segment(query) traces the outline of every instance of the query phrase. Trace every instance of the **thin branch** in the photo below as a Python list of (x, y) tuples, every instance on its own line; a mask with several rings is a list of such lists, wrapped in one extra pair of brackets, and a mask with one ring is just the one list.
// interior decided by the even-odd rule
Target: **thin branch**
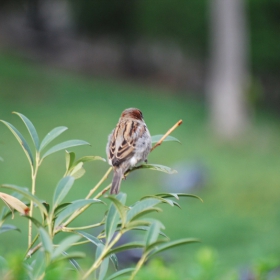
[(183, 121), (181, 120), (179, 120), (175, 125), (166, 132), (163, 136), (152, 148), (150, 152), (152, 152), (156, 147), (160, 146), (166, 137), (170, 134), (178, 127), (182, 124)]
[(93, 189), (91, 189), (91, 190), (87, 196), (86, 199), (90, 198), (94, 192), (98, 189), (101, 184), (105, 181), (112, 170), (112, 167), (110, 167), (103, 177), (101, 179)]

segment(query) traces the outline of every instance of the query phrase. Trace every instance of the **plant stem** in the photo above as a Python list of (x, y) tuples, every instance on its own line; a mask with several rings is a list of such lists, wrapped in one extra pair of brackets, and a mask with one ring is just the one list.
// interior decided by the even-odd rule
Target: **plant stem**
[[(40, 155), (37, 151), (36, 153), (36, 161), (35, 166), (33, 165), (31, 166), (32, 178), (32, 187), (31, 191), (32, 195), (35, 195), (36, 187), (36, 180), (39, 164), (39, 159)], [(32, 245), (32, 222), (33, 221), (29, 220), (28, 227), (28, 247), (30, 248)], [(29, 211), (30, 217), (33, 217), (33, 212), (34, 204), (32, 200), (30, 202), (30, 213)]]
[(139, 261), (138, 262), (132, 274), (131, 273), (131, 278), (130, 276), (129, 280), (133, 280), (140, 269), (143, 265), (146, 260), (147, 254), (143, 254)]
[(151, 152), (157, 147), (162, 144), (163, 140), (172, 132), (179, 126), (181, 125), (183, 121), (181, 120), (179, 120), (175, 125), (166, 132), (163, 136), (152, 148), (150, 152)]
[(97, 223), (95, 224), (86, 226), (78, 227), (64, 227), (63, 226), (62, 231), (68, 231), (68, 230), (70, 231), (83, 230), (92, 228), (97, 227), (105, 224), (103, 223)]
[(103, 249), (102, 253), (99, 257), (94, 263), (90, 269), (86, 272), (82, 278), (82, 280), (87, 279), (90, 274), (98, 268), (101, 264), (103, 260), (103, 259), (107, 254), (112, 247), (118, 242), (122, 235), (122, 233), (120, 230), (117, 235), (115, 237), (109, 244), (105, 245), (104, 249)]
[[(112, 170), (112, 167), (110, 167), (102, 178), (97, 184), (89, 193), (86, 197), (86, 199), (89, 199), (91, 196), (98, 188), (107, 178), (109, 174)], [(82, 208), (78, 210), (75, 211), (68, 219), (63, 225), (66, 226), (78, 216), (87, 209), (90, 205), (87, 205)], [(103, 195), (111, 186), (111, 183), (93, 198), (96, 199)], [(54, 233), (54, 234), (61, 230), (60, 229), (56, 229)]]
[(112, 171), (112, 167), (110, 167), (103, 177), (101, 179), (93, 189), (91, 189), (91, 190), (87, 196), (86, 199), (89, 199), (92, 195), (99, 187), (107, 178), (111, 171)]
[(111, 183), (106, 187), (94, 197), (94, 199), (98, 199), (100, 197), (110, 189), (112, 184)]

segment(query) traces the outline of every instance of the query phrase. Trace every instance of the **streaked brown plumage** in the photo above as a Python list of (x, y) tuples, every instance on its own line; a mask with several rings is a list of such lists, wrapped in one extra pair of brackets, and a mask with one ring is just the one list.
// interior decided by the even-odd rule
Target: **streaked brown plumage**
[(110, 193), (113, 194), (117, 194), (119, 192), (121, 181), (126, 171), (138, 163), (142, 161), (146, 161), (151, 148), (151, 139), (149, 131), (144, 121), (142, 113), (139, 109), (134, 108), (130, 108), (123, 111), (116, 127), (108, 137), (108, 142), (106, 147), (106, 151), (108, 159), (109, 164), (114, 167), (114, 172), (111, 190)]

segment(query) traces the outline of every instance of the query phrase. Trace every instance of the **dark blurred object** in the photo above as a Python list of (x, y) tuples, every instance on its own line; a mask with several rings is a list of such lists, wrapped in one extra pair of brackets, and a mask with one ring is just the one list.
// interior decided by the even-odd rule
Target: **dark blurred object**
[(178, 173), (170, 175), (166, 175), (164, 174), (161, 178), (161, 185), (163, 185), (165, 191), (170, 192), (180, 193), (184, 193), (192, 191), (196, 191), (206, 186), (208, 178), (208, 172), (206, 166), (199, 161), (188, 162), (184, 162), (178, 163), (171, 168), (175, 169)]

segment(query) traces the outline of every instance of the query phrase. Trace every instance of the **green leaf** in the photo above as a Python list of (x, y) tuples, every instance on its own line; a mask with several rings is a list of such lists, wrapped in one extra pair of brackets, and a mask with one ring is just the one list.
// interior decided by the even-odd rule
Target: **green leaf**
[(125, 220), (129, 221), (133, 219), (134, 217), (138, 215), (142, 212), (153, 207), (161, 202), (160, 198), (147, 198), (140, 201), (139, 201), (133, 206), (131, 208), (128, 212), (127, 215), (127, 219)]
[(156, 247), (160, 245), (169, 241), (171, 239), (167, 238), (163, 238), (165, 239), (160, 239), (151, 244), (145, 248), (145, 252), (150, 252)]
[(53, 209), (55, 209), (58, 205), (64, 198), (67, 195), (71, 188), (74, 182), (74, 177), (68, 176), (66, 176), (60, 180), (55, 190), (53, 200)]
[(56, 259), (58, 257), (65, 251), (80, 239), (80, 236), (74, 235), (72, 235), (62, 240), (55, 249), (52, 255), (52, 260)]
[(27, 128), (30, 135), (37, 151), (39, 151), (39, 148), (40, 144), (38, 135), (36, 130), (32, 122), (26, 117), (22, 114), (17, 112), (13, 112), (13, 113), (18, 115), (22, 120)]
[(74, 259), (81, 258), (85, 258), (85, 253), (81, 252), (69, 252), (71, 253), (62, 252), (61, 255), (52, 260), (52, 263), (55, 263), (60, 262), (65, 260), (69, 260), (70, 263), (78, 270), (80, 270), (80, 266), (78, 264)]
[(154, 212), (162, 212), (162, 209), (157, 207), (151, 207), (153, 208), (149, 208), (140, 212), (139, 214), (134, 216), (134, 217), (130, 220), (133, 221), (139, 218), (144, 215)]
[[(100, 244), (104, 245), (103, 242), (96, 237), (86, 232), (82, 231), (77, 231), (75, 232), (79, 234), (97, 246), (101, 245)], [(110, 253), (110, 259), (114, 265), (117, 270), (118, 268), (118, 264), (117, 257), (113, 254)]]
[(140, 199), (142, 200), (148, 198), (152, 198), (159, 199), (162, 203), (166, 203), (170, 205), (170, 206), (174, 206), (174, 205), (180, 208), (181, 209), (180, 205), (176, 202), (172, 200), (164, 198), (159, 196), (149, 195), (150, 196), (145, 196)]
[[(106, 275), (108, 268), (109, 264), (109, 260), (108, 256), (107, 258), (105, 257), (102, 262), (100, 266), (96, 271), (96, 275), (98, 280), (103, 280)], [(99, 244), (97, 247), (96, 252), (96, 259), (98, 259), (102, 253), (104, 249), (104, 245), (103, 244)]]
[[(69, 261), (72, 265), (77, 271), (81, 271), (81, 268), (77, 261), (73, 258), (72, 254), (69, 254), (65, 252), (61, 253), (70, 260)], [(75, 258), (77, 258), (76, 253), (77, 252), (73, 252), (75, 253)], [(83, 255), (82, 257), (84, 257)]]
[(63, 142), (54, 146), (47, 151), (42, 157), (42, 160), (51, 154), (52, 154), (58, 151), (67, 149), (68, 148), (77, 146), (86, 145), (91, 145), (87, 142), (82, 140), (70, 140)]
[(17, 192), (21, 194), (26, 198), (32, 201), (37, 205), (41, 212), (47, 216), (48, 216), (47, 210), (46, 209), (42, 202), (36, 196), (31, 194), (29, 191), (24, 188), (23, 188), (13, 185), (4, 184), (0, 186), (3, 188), (6, 188)]
[(81, 158), (77, 161), (77, 163), (84, 162), (82, 163), (89, 162), (97, 160), (100, 160), (105, 162), (107, 161), (103, 158), (99, 156), (85, 156)]
[(11, 124), (5, 121), (1, 120), (0, 121), (6, 125), (16, 138), (22, 147), (26, 155), (31, 166), (33, 166), (33, 158), (29, 145), (28, 146), (27, 142), (20, 132)]
[(32, 272), (32, 276), (34, 276), (30, 279), (42, 279), (43, 275), (45, 272), (46, 266), (46, 262), (45, 255), (43, 251), (44, 250), (40, 250), (36, 253), (36, 257), (35, 260), (32, 264), (33, 269)]
[(0, 229), (0, 234), (11, 230), (15, 230), (20, 232), (20, 229), (13, 225), (7, 224), (5, 224), (1, 226)]
[(66, 151), (66, 169), (67, 171), (70, 170), (70, 169), (72, 166), (75, 160), (75, 153), (73, 152), (68, 152), (66, 149), (65, 153)]
[(55, 228), (59, 226), (62, 222), (77, 210), (87, 205), (89, 205), (95, 203), (104, 203), (100, 200), (96, 199), (82, 199), (74, 201), (69, 205), (61, 212), (60, 212), (55, 221), (55, 225), (54, 226)]
[(122, 214), (123, 215), (122, 220), (124, 216), (124, 207), (123, 203), (125, 203), (126, 199), (126, 194), (120, 193), (114, 198), (110, 196), (108, 197), (112, 202), (109, 209), (106, 220), (105, 225), (106, 241), (108, 244), (111, 240), (118, 225), (118, 224)]
[(49, 235), (44, 228), (40, 227), (39, 230), (39, 232), (41, 239), (44, 250), (50, 254), (50, 256), (52, 256), (53, 250), (53, 245), (51, 239)]
[(144, 246), (145, 245), (141, 242), (130, 242), (132, 243), (127, 243), (123, 245), (116, 247), (112, 248), (105, 256), (112, 254), (115, 254), (123, 251), (132, 249), (137, 248), (143, 248)]
[(126, 268), (124, 269), (123, 269), (112, 274), (108, 277), (107, 276), (106, 280), (111, 280), (115, 279), (120, 276), (122, 276), (131, 272), (134, 271), (134, 268)]
[(198, 196), (192, 194), (180, 193), (159, 193), (161, 194), (157, 194), (154, 196), (159, 196), (164, 198), (169, 197), (174, 197), (179, 200), (179, 197), (189, 197), (198, 199), (202, 202), (204, 201)]
[[(126, 231), (130, 230), (134, 230), (147, 231), (149, 230), (151, 222), (145, 221), (140, 221), (140, 223), (138, 224), (139, 221), (134, 221), (130, 223), (129, 224)], [(164, 234), (161, 230), (160, 235), (166, 238), (168, 238), (168, 237), (165, 233)]]
[(68, 175), (72, 176), (76, 179), (77, 179), (81, 177), (85, 174), (85, 169), (83, 167), (83, 162), (81, 162), (77, 164), (72, 170), (72, 167), (70, 171), (68, 171)]
[(177, 173), (177, 171), (166, 166), (155, 164), (141, 164), (143, 165), (137, 166), (133, 168), (128, 172), (130, 172), (137, 169), (147, 169), (163, 172), (168, 174), (172, 174)]
[(155, 254), (171, 248), (173, 248), (177, 246), (193, 243), (198, 242), (200, 241), (197, 239), (193, 239), (189, 238), (187, 239), (181, 239), (169, 242), (158, 246), (149, 254), (148, 258), (149, 258)]
[(147, 247), (153, 243), (157, 241), (160, 232), (161, 226), (161, 224), (157, 222), (153, 222), (155, 223), (152, 223), (146, 235), (145, 242), (146, 247)]
[(56, 208), (54, 212), (57, 216), (58, 214), (59, 213), (65, 208), (72, 203), (67, 202), (65, 203), (59, 204)]
[(52, 141), (56, 138), (66, 130), (69, 128), (62, 126), (58, 127), (57, 127), (52, 130), (46, 135), (42, 141), (40, 146), (39, 151), (43, 151), (41, 150), (45, 148), (43, 147), (45, 147)]
[[(153, 135), (155, 136), (151, 136), (151, 139), (152, 143), (156, 143), (165, 135)], [(173, 141), (181, 143), (178, 139), (174, 137), (169, 135), (169, 136), (166, 137), (163, 142), (169, 141)]]
[(92, 243), (96, 245), (97, 247), (100, 243), (103, 244), (101, 240), (100, 240), (96, 237), (86, 232), (82, 231), (77, 231), (75, 232), (79, 234), (88, 240)]
[[(124, 224), (126, 219), (126, 214), (128, 209), (129, 208), (125, 206), (119, 201), (122, 201), (124, 204), (126, 200), (126, 194), (122, 193), (121, 193), (116, 197), (112, 196), (109, 196), (105, 197), (107, 198), (112, 201), (112, 202), (115, 206), (120, 215), (123, 224)], [(119, 198), (120, 200), (118, 200)]]
[(113, 264), (115, 269), (118, 270), (118, 260), (116, 255), (112, 253), (109, 255), (109, 257)]
[(38, 228), (44, 227), (42, 226), (44, 225), (35, 218), (30, 216), (29, 216), (22, 216), (32, 221), (34, 225)]

